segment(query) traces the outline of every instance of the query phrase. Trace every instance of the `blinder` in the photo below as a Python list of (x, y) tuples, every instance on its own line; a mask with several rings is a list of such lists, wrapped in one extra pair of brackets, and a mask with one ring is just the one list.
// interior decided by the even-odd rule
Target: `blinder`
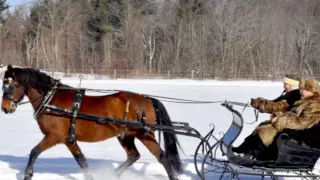
[(13, 89), (14, 91), (13, 83), (11, 82), (13, 82), (12, 78), (8, 78), (7, 80), (6, 78), (3, 82), (3, 86), (2, 89), (4, 93), (3, 94), (3, 99), (11, 99), (10, 96), (11, 95), (13, 94)]
[(14, 86), (14, 82), (12, 78), (9, 77), (9, 78), (3, 80), (3, 84), (2, 88), (3, 92), (3, 96), (2, 98), (6, 100), (10, 100), (10, 111), (14, 110), (15, 108), (16, 110), (17, 105), (14, 100), (13, 97)]

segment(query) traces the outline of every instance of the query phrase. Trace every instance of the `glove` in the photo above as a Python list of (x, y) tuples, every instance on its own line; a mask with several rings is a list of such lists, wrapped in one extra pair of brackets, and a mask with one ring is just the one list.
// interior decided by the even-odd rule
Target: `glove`
[(253, 99), (252, 97), (251, 102), (251, 106), (256, 109), (258, 109), (260, 103), (259, 98), (257, 99)]
[(276, 117), (278, 116), (275, 114), (271, 114), (270, 117), (271, 120)]

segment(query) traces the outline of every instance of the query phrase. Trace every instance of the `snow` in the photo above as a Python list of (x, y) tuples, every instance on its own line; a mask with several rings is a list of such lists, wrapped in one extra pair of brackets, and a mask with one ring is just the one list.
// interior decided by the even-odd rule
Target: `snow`
[[(226, 100), (241, 102), (249, 102), (250, 98), (263, 97), (272, 99), (280, 95), (282, 91), (282, 86), (281, 82), (258, 81), (204, 81), (182, 80), (158, 80), (154, 79), (148, 80), (97, 80), (86, 76), (82, 83), (82, 87), (98, 89), (119, 89), (155, 95), (187, 99), (211, 101), (222, 101)], [(24, 170), (28, 160), (28, 156), (32, 148), (41, 140), (43, 136), (37, 124), (33, 118), (33, 111), (29, 103), (18, 107), (17, 112), (7, 115), (1, 112), (0, 139), (0, 180), (11, 180), (22, 179)], [(231, 123), (232, 117), (229, 111), (219, 104), (179, 104), (164, 102), (166, 108), (173, 121), (180, 121), (187, 122), (204, 136), (210, 129), (210, 124), (214, 124), (216, 128), (215, 135), (221, 137), (218, 132), (225, 132)], [(38, 158), (34, 167), (34, 175), (33, 180), (82, 180), (83, 176), (81, 171), (71, 154), (64, 145), (58, 145), (43, 152)], [(102, 142), (92, 143), (88, 143), (78, 142), (89, 163), (90, 171), (96, 180), (109, 179), (118, 179), (113, 176), (112, 170), (126, 160), (126, 154), (116, 139), (112, 138)], [(164, 180), (168, 179), (164, 169), (144, 146), (139, 141), (135, 141), (137, 147), (142, 157), (131, 167), (123, 173), (119, 180), (132, 179)], [(184, 152), (180, 154), (184, 165), (184, 174), (179, 178), (182, 180), (198, 180), (193, 162), (193, 154), (200, 140), (190, 137), (182, 136), (178, 136)], [(239, 145), (248, 134), (262, 121), (268, 119), (268, 114), (259, 114), (259, 122), (252, 124), (246, 124), (242, 132), (241, 137), (236, 140), (235, 145)], [(254, 119), (254, 114), (252, 109), (248, 108), (243, 112), (243, 116), (246, 122), (252, 122)], [(75, 87), (79, 86), (79, 80), (72, 78), (61, 78), (62, 82)], [(220, 176), (212, 174), (210, 179), (215, 179)], [(237, 110), (242, 111), (242, 107), (236, 107)], [(87, 93), (90, 94), (99, 94), (97, 93)], [(25, 97), (24, 101), (29, 100)], [(222, 158), (226, 157), (218, 156)]]

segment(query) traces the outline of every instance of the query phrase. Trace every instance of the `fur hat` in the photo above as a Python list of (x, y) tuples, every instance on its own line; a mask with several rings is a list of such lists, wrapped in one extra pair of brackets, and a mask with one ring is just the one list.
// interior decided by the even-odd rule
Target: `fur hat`
[(283, 83), (286, 83), (291, 85), (291, 89), (293, 90), (294, 89), (299, 89), (299, 80), (301, 79), (296, 76), (292, 75), (285, 75), (284, 80), (283, 78)]
[(305, 79), (301, 79), (299, 85), (299, 89), (303, 89), (314, 93), (320, 93), (320, 86), (317, 80), (311, 78), (307, 78)]

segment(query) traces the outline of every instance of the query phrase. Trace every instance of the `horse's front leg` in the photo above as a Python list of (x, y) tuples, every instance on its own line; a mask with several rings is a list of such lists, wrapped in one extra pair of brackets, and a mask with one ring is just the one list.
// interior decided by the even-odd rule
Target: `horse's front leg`
[(85, 180), (94, 180), (92, 176), (88, 172), (88, 164), (86, 159), (77, 143), (75, 144), (65, 143), (67, 147), (72, 154), (82, 170), (84, 172)]
[(24, 180), (31, 180), (33, 175), (33, 167), (36, 159), (40, 154), (42, 152), (48, 149), (57, 144), (58, 141), (57, 140), (55, 137), (48, 135), (46, 135), (41, 141), (41, 142), (32, 149), (30, 154), (29, 156), (29, 160), (24, 173)]

